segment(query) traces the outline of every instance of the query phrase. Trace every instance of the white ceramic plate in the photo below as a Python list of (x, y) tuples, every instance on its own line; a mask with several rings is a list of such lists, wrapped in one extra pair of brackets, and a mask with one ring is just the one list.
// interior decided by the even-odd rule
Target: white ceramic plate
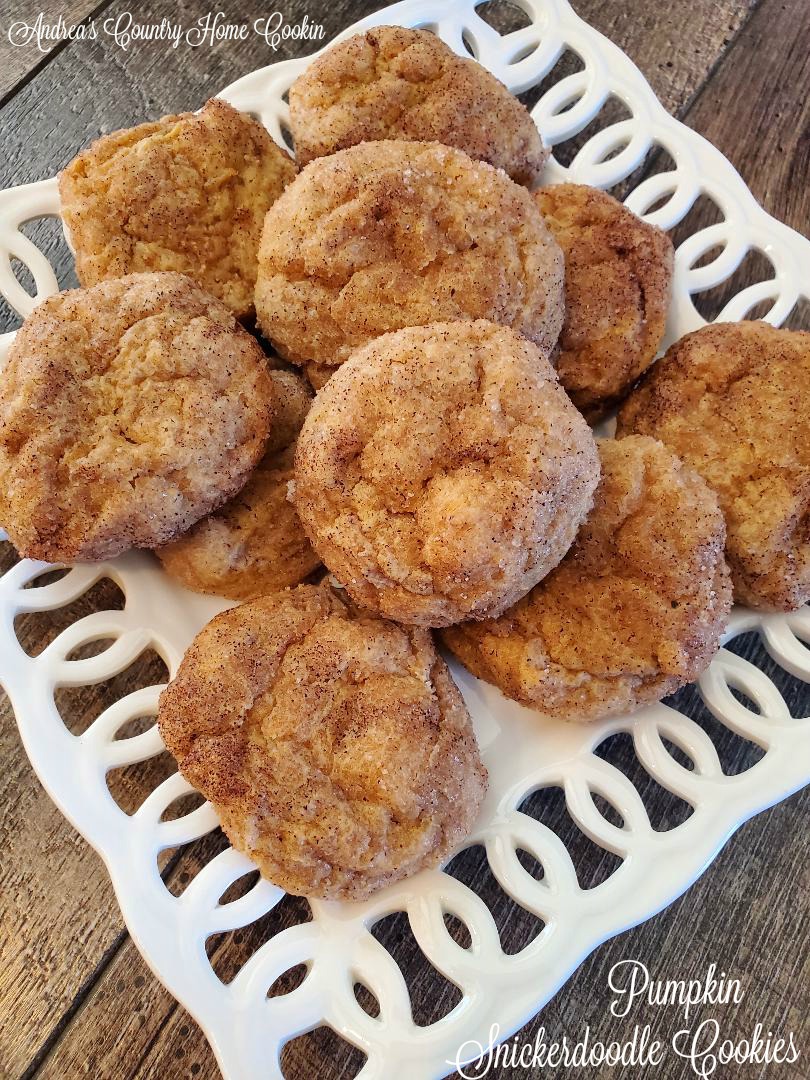
[[(248, 861), (230, 849), (211, 860), (176, 898), (158, 873), (157, 853), (198, 839), (218, 824), (209, 805), (174, 820), (161, 822), (162, 811), (190, 788), (177, 773), (161, 784), (131, 817), (118, 808), (105, 783), (105, 773), (163, 750), (156, 726), (132, 738), (114, 738), (128, 719), (154, 715), (160, 687), (139, 690), (108, 708), (79, 738), (69, 733), (54, 703), (55, 688), (100, 682), (128, 666), (145, 648), (157, 649), (173, 674), (191, 637), (225, 603), (187, 593), (167, 579), (150, 556), (134, 552), (107, 565), (75, 567), (57, 583), (25, 588), (48, 567), (25, 560), (0, 579), (0, 680), (12, 698), (24, 744), (39, 777), (61, 809), (106, 861), (130, 933), (156, 974), (203, 1026), (227, 1079), (280, 1076), (279, 1051), (287, 1039), (325, 1023), (368, 1055), (362, 1077), (387, 1077), (396, 1069), (410, 1080), (442, 1076), (468, 1039), (486, 1043), (493, 1022), (504, 1038), (538, 1011), (596, 944), (655, 913), (687, 888), (741, 822), (810, 781), (810, 721), (792, 718), (776, 686), (754, 666), (723, 648), (700, 682), (700, 692), (715, 718), (765, 751), (756, 765), (737, 776), (724, 775), (715, 746), (700, 726), (663, 703), (629, 718), (587, 726), (547, 724), (455, 667), (490, 770), (491, 790), (469, 843), (485, 845), (490, 868), (507, 894), (546, 923), (541, 933), (516, 956), (503, 953), (496, 924), (482, 899), (442, 870), (427, 871), (358, 905), (311, 902), (312, 921), (288, 928), (266, 942), (225, 986), (205, 956), (206, 937), (247, 925), (279, 903), (281, 891), (262, 880), (237, 901), (218, 903), (229, 886), (252, 869)], [(432, 28), (461, 55), (467, 40), (481, 62), (517, 93), (539, 85), (567, 48), (581, 57), (582, 69), (552, 84), (532, 111), (548, 143), (558, 144), (584, 129), (614, 95), (632, 115), (590, 136), (567, 169), (552, 161), (548, 180), (574, 179), (608, 188), (628, 178), (656, 147), (664, 147), (676, 165), (633, 186), (627, 205), (667, 229), (681, 221), (702, 193), (718, 204), (723, 221), (690, 237), (678, 248), (668, 341), (702, 324), (691, 295), (728, 280), (751, 248), (767, 255), (775, 276), (733, 296), (720, 318), (741, 319), (758, 303), (773, 301), (767, 319), (779, 325), (807, 292), (810, 243), (763, 212), (731, 165), (705, 140), (667, 115), (637, 69), (618, 49), (579, 19), (564, 0), (519, 0), (530, 24), (502, 38), (476, 13), (474, 0), (406, 0), (345, 31), (385, 22)], [(23, 222), (59, 213), (56, 181), (50, 180), (0, 193), (0, 291), (22, 316), (58, 287), (46, 257), (18, 229)], [(463, 996), (452, 1012), (427, 1028), (415, 1025), (401, 969), (369, 930), (383, 915), (406, 911), (419, 948)], [(563, 787), (569, 813), (589, 839), (622, 858), (619, 868), (596, 889), (580, 889), (569, 853), (555, 833), (519, 809), (529, 793), (549, 785)], [(24, 654), (13, 631), (16, 614), (63, 607), (103, 577), (113, 578), (126, 595), (124, 610), (96, 612), (74, 623), (34, 659)], [(690, 818), (669, 832), (655, 832), (634, 784), (593, 751), (615, 732), (629, 732), (642, 765), (659, 783), (694, 807)], [(791, 674), (810, 681), (810, 611), (766, 617), (737, 609), (727, 637), (757, 629), (769, 653)], [(287, 111), (283, 95), (308, 61), (295, 59), (256, 71), (222, 93), (238, 108), (255, 113), (280, 140)], [(266, 997), (276, 976), (301, 963), (309, 969), (301, 986), (283, 997)], [(354, 999), (354, 983), (365, 984), (380, 1002), (380, 1017), (370, 1017)], [(67, 659), (81, 644), (110, 637), (116, 642), (91, 659)], [(28, 265), (37, 285), (31, 297), (12, 274), (10, 256)], [(445, 929), (445, 912), (464, 922), (472, 940), (466, 950)], [(545, 871), (539, 882), (520, 865), (518, 851), (533, 854)], [(612, 825), (596, 806), (595, 793), (615, 806), (624, 826)], [(671, 743), (693, 762), (687, 769), (668, 751)], [(708, 265), (693, 265), (716, 248)], [(749, 709), (731, 690), (755, 703)]]

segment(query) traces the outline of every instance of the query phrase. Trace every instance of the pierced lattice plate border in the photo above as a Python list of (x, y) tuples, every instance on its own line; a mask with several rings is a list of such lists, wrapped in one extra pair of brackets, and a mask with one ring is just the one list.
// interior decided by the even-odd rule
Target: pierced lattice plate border
[[(75, 567), (59, 580), (38, 586), (36, 579), (54, 567), (24, 560), (0, 578), (0, 680), (12, 700), (25, 747), (41, 781), (67, 817), (105, 859), (130, 933), (153, 970), (203, 1027), (227, 1080), (279, 1076), (283, 1043), (324, 1023), (367, 1055), (362, 1078), (385, 1078), (395, 1067), (411, 1080), (444, 1076), (462, 1043), (485, 1042), (493, 1022), (505, 1038), (537, 1012), (598, 943), (652, 915), (687, 889), (741, 822), (810, 781), (810, 718), (793, 718), (778, 688), (761, 670), (724, 647), (699, 683), (707, 708), (727, 728), (761, 748), (761, 760), (741, 775), (724, 775), (715, 745), (699, 725), (663, 703), (628, 718), (583, 726), (546, 723), (452, 665), (475, 722), (492, 786), (468, 846), (483, 844), (493, 876), (510, 897), (545, 923), (537, 938), (515, 955), (503, 953), (496, 923), (482, 899), (442, 869), (422, 873), (358, 905), (310, 902), (312, 921), (289, 927), (268, 940), (225, 986), (206, 955), (207, 937), (249, 925), (280, 903), (282, 891), (261, 880), (235, 901), (220, 900), (253, 867), (229, 848), (204, 865), (180, 896), (172, 895), (158, 869), (159, 854), (199, 839), (218, 825), (208, 804), (172, 820), (162, 820), (171, 804), (192, 790), (177, 773), (161, 783), (130, 817), (119, 808), (107, 787), (107, 772), (156, 756), (164, 749), (155, 725), (129, 738), (115, 737), (132, 719), (154, 716), (160, 686), (137, 690), (108, 707), (79, 737), (70, 733), (54, 702), (57, 690), (103, 682), (153, 647), (173, 673), (196, 630), (227, 604), (187, 592), (166, 578), (151, 555), (133, 552), (108, 564)], [(474, 0), (408, 0), (368, 17), (344, 33), (386, 22), (431, 28), (462, 56), (472, 52), (516, 94), (538, 87), (568, 50), (580, 68), (549, 82), (531, 111), (548, 143), (557, 146), (588, 129), (613, 97), (627, 115), (585, 135), (567, 169), (553, 158), (546, 173), (549, 183), (568, 178), (610, 189), (625, 183), (629, 207), (664, 228), (675, 228), (702, 197), (715, 203), (720, 221), (689, 236), (677, 249), (668, 342), (703, 323), (692, 296), (728, 282), (749, 251), (760, 252), (773, 268), (772, 276), (731, 296), (719, 318), (740, 319), (769, 304), (765, 319), (779, 326), (809, 293), (810, 243), (762, 211), (730, 163), (712, 145), (665, 113), (641, 74), (621, 51), (578, 18), (564, 0), (517, 0), (528, 24), (502, 37), (478, 14)], [(0, 192), (0, 292), (22, 317), (59, 286), (52, 264), (20, 226), (60, 212), (55, 179)], [(462, 1001), (442, 1019), (424, 1028), (414, 1023), (407, 985), (396, 962), (369, 930), (393, 912), (406, 912), (418, 945), (438, 971), (461, 990)], [(519, 809), (531, 792), (552, 786), (563, 788), (568, 812), (587, 838), (622, 859), (620, 867), (597, 888), (580, 888), (569, 852), (555, 832)], [(123, 610), (94, 612), (73, 623), (36, 657), (25, 654), (14, 631), (17, 615), (63, 608), (104, 578), (111, 578), (126, 596)], [(725, 640), (755, 629), (772, 657), (790, 674), (810, 682), (810, 609), (784, 617), (735, 609)], [(620, 770), (594, 754), (607, 738), (628, 732), (640, 763), (657, 782), (693, 807), (688, 819), (668, 832), (655, 832), (637, 789)], [(286, 91), (309, 60), (281, 62), (248, 75), (221, 93), (237, 107), (257, 115), (279, 141), (287, 135)], [(270, 999), (266, 991), (282, 973), (303, 964), (307, 972), (299, 987)], [(379, 1017), (369, 1016), (354, 996), (359, 981), (379, 1002)], [(470, 947), (463, 948), (448, 933), (445, 914), (467, 927)], [(70, 658), (84, 644), (111, 639), (114, 644), (87, 660)], [(639, 168), (659, 151), (669, 156), (666, 172)], [(542, 865), (541, 881), (525, 870), (518, 853), (527, 853)], [(15, 264), (26, 266), (34, 287), (30, 294), (15, 274)], [(0, 336), (0, 364), (14, 335)], [(610, 821), (600, 808), (604, 800), (614, 808)]]

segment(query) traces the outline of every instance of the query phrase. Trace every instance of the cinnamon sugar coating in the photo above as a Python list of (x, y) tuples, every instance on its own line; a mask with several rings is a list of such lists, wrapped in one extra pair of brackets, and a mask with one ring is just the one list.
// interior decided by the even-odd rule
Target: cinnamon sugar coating
[(301, 520), (321, 558), (358, 604), (403, 622), (437, 626), (498, 613), (526, 592), (561, 560), (590, 506), (599, 471), (596, 447), (588, 426), (559, 386), (554, 370), (536, 347), (509, 329), (480, 321), (414, 326), (382, 337), (352, 355), (318, 394), (299, 437), (296, 458), (295, 501)]
[(158, 718), (162, 735), (185, 777), (214, 804), (231, 843), (255, 862), (264, 876), (291, 893), (330, 899), (360, 900), (391, 883), (439, 863), (469, 833), (486, 790), (486, 778), (469, 717), (460, 694), (425, 630), (401, 627), (354, 608), (333, 588), (307, 585), (254, 600), (219, 615), (201, 631), (185, 655), (175, 679), (161, 695)]
[(465, 151), (469, 156), (504, 170), (514, 181), (531, 187), (537, 183), (549, 154), (527, 109), (491, 74), (475, 60), (459, 56), (429, 31), (382, 25), (335, 44), (313, 61), (290, 88), (290, 119), (299, 165), (363, 142), (390, 139), (439, 142)]
[(185, 276), (173, 273), (137, 274), (50, 297), (37, 306), (16, 335), (0, 385), (0, 520), (21, 555), (51, 561), (107, 559), (133, 547), (153, 548), (173, 539), (239, 491), (262, 454), (271, 427), (273, 394), (262, 350), (226, 307)]
[(728, 534), (726, 552), (738, 601), (761, 609), (791, 611), (810, 601), (810, 333), (775, 329), (765, 322), (716, 323), (684, 337), (655, 365), (619, 412), (619, 431), (655, 434), (703, 477), (717, 495), (726, 520)]
[(308, 540), (288, 495), (288, 488), (294, 477), (295, 442), (311, 403), (311, 392), (302, 378), (292, 372), (270, 371), (275, 400), (272, 430), (264, 455), (245, 486), (235, 497), (171, 544), (156, 551), (164, 568), (173, 577), (192, 590), (242, 600), (260, 596), (301, 582), (317, 569), (320, 563)]
[(173, 115), (103, 136), (85, 149), (59, 175), (63, 217), (75, 250), (77, 275), (84, 286), (139, 271), (177, 271), (191, 276), (241, 318), (252, 313), (258, 247), (265, 213), (295, 175), (296, 168), (286, 151), (277, 145), (260, 122), (214, 97), (199, 112)]
[(358, 347), (388, 331), (429, 322), (483, 318), (514, 328), (547, 351), (555, 345), (563, 320), (563, 258), (530, 194), (503, 174), (453, 148), (433, 143), (391, 141), (365, 143), (310, 163), (269, 210), (261, 239), (255, 308), (262, 331), (285, 358), (299, 365), (316, 364), (320, 382)]
[(652, 363), (663, 338), (670, 301), (674, 246), (666, 233), (639, 218), (609, 194), (584, 185), (560, 184), (539, 190), (535, 196), (543, 217), (564, 253), (566, 308), (556, 365), (562, 383), (572, 400), (592, 424), (600, 419), (625, 397), (635, 380)]
[(631, 712), (671, 693), (703, 672), (716, 652), (731, 609), (730, 577), (723, 555), (725, 529), (716, 498), (701, 478), (677, 459), (662, 443), (641, 436), (599, 442), (602, 473), (593, 508), (574, 545), (558, 567), (499, 619), (453, 627), (443, 632), (443, 641), (475, 675), (496, 685), (508, 696), (548, 716), (577, 722)]

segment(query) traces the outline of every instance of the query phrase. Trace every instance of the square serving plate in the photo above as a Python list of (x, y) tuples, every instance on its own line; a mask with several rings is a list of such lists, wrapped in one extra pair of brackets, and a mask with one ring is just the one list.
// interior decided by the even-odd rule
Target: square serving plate
[[(499, 886), (545, 924), (538, 936), (514, 956), (502, 951), (498, 927), (483, 899), (442, 869), (423, 872), (359, 904), (310, 901), (311, 921), (289, 927), (267, 940), (226, 986), (205, 954), (208, 937), (247, 926), (278, 905), (283, 892), (261, 879), (236, 900), (221, 902), (228, 889), (254, 869), (246, 858), (229, 848), (209, 860), (177, 897), (159, 872), (158, 855), (200, 839), (219, 824), (208, 803), (173, 820), (162, 820), (168, 807), (192, 790), (178, 773), (161, 783), (130, 817), (107, 790), (106, 773), (157, 755), (164, 749), (156, 725), (132, 737), (115, 738), (128, 721), (155, 715), (160, 686), (146, 687), (115, 701), (82, 735), (71, 735), (54, 701), (55, 689), (101, 682), (122, 671), (149, 647), (159, 652), (173, 676), (191, 637), (227, 602), (188, 593), (167, 578), (150, 555), (134, 552), (107, 564), (72, 567), (59, 581), (36, 585), (53, 566), (24, 560), (0, 578), (0, 681), (12, 700), (23, 741), (36, 772), (55, 802), (106, 862), (129, 931), (154, 972), (203, 1027), (227, 1080), (281, 1077), (280, 1050), (289, 1039), (325, 1023), (367, 1055), (363, 1079), (389, 1077), (394, 1070), (411, 1080), (445, 1076), (462, 1046), (486, 1045), (493, 1023), (504, 1039), (536, 1014), (597, 944), (654, 914), (686, 890), (742, 822), (810, 781), (810, 719), (792, 718), (778, 688), (761, 670), (724, 647), (698, 684), (707, 708), (725, 726), (762, 749), (760, 761), (740, 775), (724, 775), (715, 745), (700, 725), (664, 703), (625, 718), (587, 725), (546, 723), (456, 666), (452, 666), (472, 714), (490, 777), (490, 792), (467, 846), (482, 845)], [(775, 275), (732, 296), (719, 318), (737, 320), (769, 301), (767, 320), (779, 326), (808, 291), (809, 242), (762, 211), (731, 164), (705, 140), (667, 114), (638, 70), (620, 50), (577, 17), (565, 0), (518, 0), (529, 24), (503, 37), (479, 16), (474, 0), (405, 0), (347, 29), (343, 36), (383, 22), (430, 28), (462, 56), (471, 52), (516, 94), (544, 86), (532, 113), (547, 143), (556, 146), (585, 131), (614, 97), (629, 116), (585, 133), (568, 168), (551, 158), (546, 182), (569, 179), (609, 189), (623, 183), (627, 206), (667, 230), (681, 222), (701, 195), (714, 201), (722, 221), (693, 234), (677, 248), (668, 342), (703, 324), (692, 295), (727, 281), (752, 248), (769, 258)], [(59, 287), (52, 266), (19, 226), (60, 212), (56, 179), (0, 192), (0, 292), (23, 317)], [(383, 916), (406, 911), (418, 947), (462, 995), (452, 1012), (427, 1027), (415, 1024), (404, 974), (371, 929)], [(595, 889), (581, 889), (568, 851), (556, 833), (520, 809), (533, 791), (562, 787), (570, 815), (587, 837), (622, 860), (617, 870)], [(123, 610), (95, 612), (71, 624), (36, 658), (25, 654), (13, 630), (17, 614), (62, 608), (104, 578), (111, 578), (126, 596)], [(756, 630), (770, 655), (790, 674), (810, 682), (810, 610), (770, 616), (737, 608), (725, 639)], [(644, 770), (693, 809), (686, 821), (665, 833), (654, 830), (638, 791), (623, 772), (594, 753), (606, 738), (628, 732)], [(274, 63), (239, 80), (219, 95), (261, 119), (278, 141), (285, 142), (287, 107), (283, 96), (309, 59)], [(268, 998), (267, 991), (279, 976), (300, 964), (307, 970), (302, 983), (289, 993)], [(580, 69), (556, 80), (546, 78), (567, 49), (579, 58)], [(379, 1002), (379, 1016), (371, 1017), (354, 996), (356, 982), (369, 989)], [(33, 297), (17, 281), (10, 259), (26, 264), (36, 284)], [(465, 949), (450, 936), (445, 914), (465, 924), (471, 944)], [(113, 644), (89, 659), (69, 659), (80, 646), (110, 638)], [(668, 172), (642, 168), (661, 148), (675, 164)], [(525, 869), (519, 854), (528, 852), (543, 868), (540, 881)], [(605, 818), (593, 796), (612, 804), (624, 824)], [(0, 337), (0, 365), (13, 337)]]

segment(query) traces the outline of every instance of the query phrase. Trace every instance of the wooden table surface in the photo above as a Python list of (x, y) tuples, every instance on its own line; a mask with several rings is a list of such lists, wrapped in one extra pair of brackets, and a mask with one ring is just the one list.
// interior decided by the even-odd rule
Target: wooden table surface
[[(200, 1029), (152, 976), (124, 929), (103, 864), (53, 807), (28, 766), (7, 700), (0, 695), (0, 736), (4, 766), (0, 775), (0, 1075), (5, 1078), (215, 1079), (219, 1073)], [(634, 1023), (652, 1024), (654, 1034), (670, 1039), (679, 1021), (672, 1011), (645, 1006), (623, 1021), (608, 1014), (607, 972), (618, 960), (639, 959), (657, 979), (703, 979), (711, 963), (743, 983), (744, 1001), (722, 1013), (723, 1035), (736, 1040), (749, 1036), (755, 1026), (793, 1032), (803, 1055), (794, 1066), (721, 1066), (715, 1077), (776, 1077), (792, 1080), (810, 1076), (810, 877), (806, 823), (810, 789), (745, 825), (693, 889), (658, 917), (598, 949), (524, 1033), (531, 1041), (542, 1024), (551, 1039), (580, 1037), (588, 1024), (594, 1040), (630, 1039)], [(574, 0), (577, 11), (634, 57), (667, 107), (723, 150), (770, 212), (807, 234), (810, 205), (810, 3), (802, 0)], [(259, 66), (295, 53), (290, 49), (273, 54), (258, 36), (197, 50), (160, 43), (133, 45), (128, 53), (104, 39), (57, 44), (47, 52), (8, 44), (9, 23), (36, 18), (37, 0), (6, 0), (0, 13), (0, 187), (50, 176), (98, 133), (197, 106), (220, 88)], [(304, 1080), (354, 1075), (362, 1056), (325, 1028), (288, 1044), (282, 1061), (287, 1075)], [(456, 1001), (451, 987), (418, 960), (401, 917), (380, 931), (405, 968), (420, 1024), (440, 1018)], [(147, 657), (108, 684), (76, 691), (64, 703), (74, 730), (79, 731), (122, 691), (162, 679), (158, 658)], [(505, 897), (474, 853), (464, 859), (458, 873), (491, 903), (513, 952), (533, 936), (534, 920)], [(559, 799), (547, 794), (534, 808), (567, 842), (584, 884), (594, 884), (613, 869), (612, 858), (576, 832)], [(214, 967), (227, 978), (275, 929), (305, 917), (304, 902), (287, 899), (269, 920), (212, 945)], [(328, 37), (381, 4), (364, 0), (333, 0), (329, 5), (281, 0), (276, 5), (293, 24), (306, 14), (324, 25)], [(645, 776), (620, 738), (606, 752), (636, 779), (658, 827), (677, 823), (682, 806)], [(113, 18), (131, 8), (126, 0), (44, 0), (45, 21)], [(131, 810), (169, 766), (159, 759), (112, 780), (114, 795)], [(208, 11), (203, 0), (144, 0), (135, 10), (139, 22), (154, 23), (167, 15), (188, 25)], [(734, 646), (773, 673), (796, 717), (810, 713), (808, 689), (778, 672), (749, 637)], [(25, 617), (19, 630), (26, 649), (36, 653), (69, 621), (61, 614)], [(182, 888), (217, 838), (172, 857), (164, 871), (173, 888)], [(719, 747), (726, 770), (739, 771), (757, 760), (752, 746), (727, 733)], [(253, 0), (230, 0), (229, 21), (250, 21), (268, 7)], [(671, 1080), (693, 1076), (689, 1062), (672, 1059), (649, 1074)], [(54, 232), (42, 241), (58, 257), (64, 284), (71, 283), (69, 261)], [(559, 1075), (634, 1078), (643, 1074), (629, 1066)], [(113, 596), (103, 587), (73, 606), (71, 619)], [(690, 712), (716, 734), (693, 697), (686, 699)], [(529, 1076), (529, 1070), (493, 1069), (490, 1077)], [(14, 564), (14, 551), (2, 545), (0, 570)], [(17, 324), (7, 308), (0, 308), (0, 330)], [(742, 274), (762, 272), (753, 258)]]

